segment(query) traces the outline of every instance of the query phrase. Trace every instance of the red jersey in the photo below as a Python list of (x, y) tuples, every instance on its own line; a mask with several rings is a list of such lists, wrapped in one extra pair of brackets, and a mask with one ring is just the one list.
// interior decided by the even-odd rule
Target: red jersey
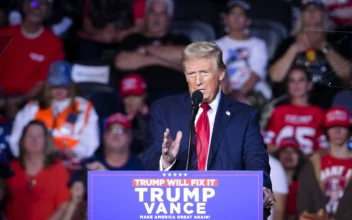
[(304, 154), (308, 155), (313, 153), (315, 151), (323, 148), (324, 150), (327, 146), (327, 143), (325, 141), (325, 137), (323, 134), (323, 125), (324, 113), (322, 109), (316, 106), (311, 105), (307, 106), (295, 106), (290, 104), (281, 106), (275, 108), (271, 116), (267, 126), (267, 129), (264, 135), (264, 140), (266, 144), (272, 144), (278, 146), (283, 138), (294, 137), (296, 138), (300, 145), (300, 148)]
[(352, 23), (352, 0), (323, 0), (324, 4), (328, 10), (329, 16), (337, 26), (341, 27), (347, 25), (351, 25)]
[(6, 207), (7, 220), (48, 220), (55, 212), (59, 207), (70, 199), (70, 192), (67, 186), (69, 175), (65, 167), (60, 163), (55, 163), (50, 167), (42, 169), (38, 174), (32, 177), (29, 177), (18, 161), (14, 161), (10, 163), (10, 165), (14, 171), (15, 175), (7, 180), (9, 195)]
[(347, 184), (346, 184), (352, 175), (352, 159), (340, 159), (336, 158), (329, 154), (322, 156), (321, 163), (321, 180), (323, 184), (324, 189), (327, 200), (326, 206), (326, 210), (329, 215), (333, 217), (337, 209), (340, 200), (344, 193), (344, 190)]
[(50, 63), (56, 60), (62, 60), (64, 56), (62, 45), (60, 39), (59, 39), (47, 29), (43, 29), (43, 32), (37, 36), (32, 38), (23, 34), (20, 25), (17, 25), (0, 30), (0, 35), (13, 36), (12, 40), (0, 57), (0, 84), (3, 91), (7, 94), (24, 94), (34, 87), (38, 82), (46, 80), (48, 67), (49, 68)]

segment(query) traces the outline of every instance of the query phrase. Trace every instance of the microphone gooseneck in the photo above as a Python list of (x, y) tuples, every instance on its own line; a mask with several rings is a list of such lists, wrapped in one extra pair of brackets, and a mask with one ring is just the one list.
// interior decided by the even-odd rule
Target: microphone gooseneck
[(186, 170), (188, 170), (190, 167), (191, 155), (191, 149), (193, 132), (195, 132), (195, 125), (194, 127), (195, 118), (199, 109), (200, 102), (201, 103), (203, 100), (203, 93), (199, 90), (197, 90), (192, 93), (192, 106), (191, 115), (191, 119), (189, 127), (188, 149), (187, 156)]

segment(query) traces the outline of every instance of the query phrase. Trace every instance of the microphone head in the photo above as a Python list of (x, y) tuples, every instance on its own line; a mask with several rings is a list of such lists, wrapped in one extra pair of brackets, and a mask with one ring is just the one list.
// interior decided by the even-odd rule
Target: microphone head
[(197, 105), (203, 101), (203, 93), (199, 90), (197, 90), (193, 92), (192, 95), (192, 103)]

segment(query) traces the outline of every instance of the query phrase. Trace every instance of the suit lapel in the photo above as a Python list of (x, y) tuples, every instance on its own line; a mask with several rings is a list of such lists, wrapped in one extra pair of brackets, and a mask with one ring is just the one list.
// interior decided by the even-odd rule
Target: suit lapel
[(215, 119), (214, 124), (211, 141), (207, 166), (209, 168), (213, 160), (220, 145), (220, 143), (222, 139), (226, 132), (228, 125), (232, 118), (234, 113), (234, 108), (233, 110), (232, 104), (228, 97), (221, 93), (221, 97), (217, 111)]

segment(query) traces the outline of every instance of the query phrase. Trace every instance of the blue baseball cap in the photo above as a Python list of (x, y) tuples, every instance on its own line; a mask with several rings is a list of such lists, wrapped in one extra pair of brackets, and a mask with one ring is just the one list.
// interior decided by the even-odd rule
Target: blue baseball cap
[(229, 14), (234, 7), (238, 7), (242, 8), (247, 15), (249, 15), (249, 12), (251, 8), (251, 6), (247, 1), (241, 0), (231, 0), (233, 1), (229, 1), (226, 7), (225, 12), (227, 14)]
[(323, 10), (325, 9), (324, 4), (322, 1), (323, 0), (302, 0), (301, 5), (301, 10), (305, 10), (308, 6), (312, 4), (317, 6), (318, 7)]
[(47, 78), (49, 86), (54, 87), (70, 87), (72, 83), (71, 74), (71, 70), (72, 68), (70, 63), (66, 61), (55, 61), (51, 63), (51, 64), (48, 71), (48, 78)]

